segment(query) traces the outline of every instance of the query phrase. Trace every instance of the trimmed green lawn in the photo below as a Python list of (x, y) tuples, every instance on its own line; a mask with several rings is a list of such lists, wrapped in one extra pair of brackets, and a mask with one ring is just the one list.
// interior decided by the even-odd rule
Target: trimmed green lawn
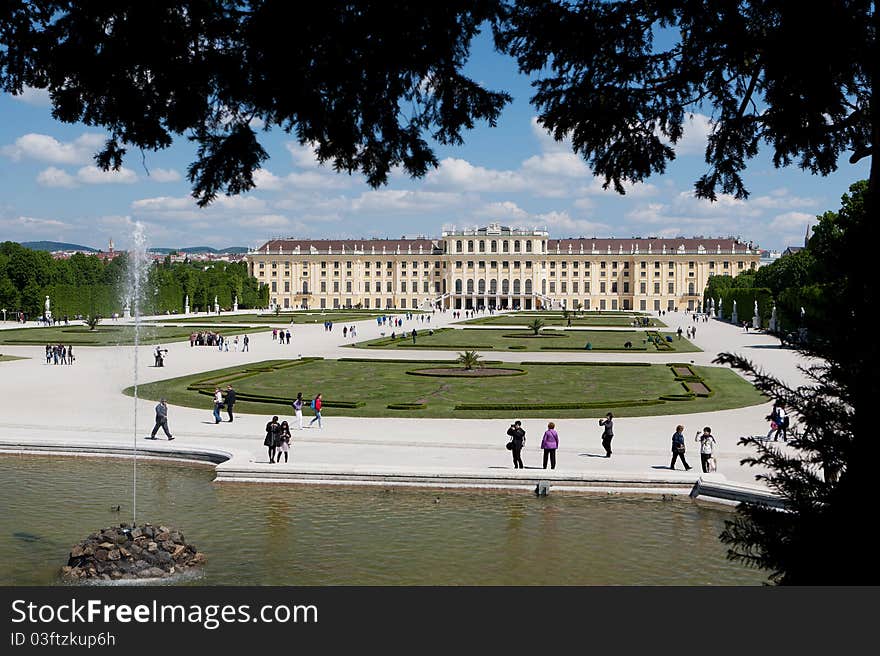
[(22, 360), (27, 358), (15, 356), (6, 355), (0, 354), (0, 362), (9, 361)]
[[(402, 339), (399, 333), (395, 339), (391, 339), (389, 330), (386, 337), (357, 343), (352, 346), (359, 348), (400, 349), (429, 349), (521, 351), (583, 351), (589, 342), (592, 351), (659, 352), (654, 343), (646, 342), (647, 334), (645, 330), (620, 331), (586, 330), (543, 330), (540, 337), (535, 337), (531, 330), (515, 329), (441, 328), (434, 330), (433, 336), (424, 328), (418, 329), (415, 345), (409, 333)], [(673, 333), (661, 333), (664, 346), (662, 352), (695, 352), (701, 350), (686, 339), (680, 339)], [(625, 342), (631, 342), (632, 349), (624, 349)], [(671, 342), (665, 339), (667, 335), (673, 337)]]
[[(465, 321), (464, 324), (488, 325), (524, 326), (539, 318), (548, 326), (568, 326), (569, 319), (563, 318), (560, 312), (554, 313), (515, 313), (486, 316)], [(570, 318), (572, 327), (624, 327), (633, 325), (633, 316), (609, 315), (596, 312), (586, 312), (577, 316), (573, 314)], [(655, 318), (649, 318), (649, 327), (666, 327), (665, 323)]]
[[(485, 378), (437, 377), (407, 374), (422, 368), (455, 366), (452, 361), (333, 360), (307, 359), (269, 361), (219, 370), (142, 385), (139, 389), (140, 398), (157, 399), (164, 397), (172, 404), (202, 408), (210, 416), (214, 385), (234, 384), (238, 397), (237, 412), (292, 417), (290, 404), (298, 391), (308, 399), (319, 392), (323, 394), (326, 420), (332, 422), (333, 416), (380, 417), (444, 417), (489, 418), (542, 417), (548, 418), (599, 417), (612, 410), (616, 416), (677, 415), (749, 406), (767, 401), (752, 385), (727, 368), (688, 366), (712, 393), (709, 397), (687, 396), (684, 382), (676, 379), (670, 365), (636, 363), (598, 364), (547, 363), (495, 364), (489, 366), (512, 367), (524, 371), (521, 375)], [(581, 407), (552, 407), (570, 403)], [(390, 409), (388, 405), (404, 406), (400, 409)], [(660, 400), (661, 395), (677, 400)], [(308, 408), (303, 415), (312, 416)]]
[[(0, 331), (0, 344), (19, 345), (41, 345), (62, 343), (66, 345), (89, 346), (103, 346), (132, 345), (134, 341), (134, 327), (129, 325), (99, 325), (96, 330), (90, 331), (87, 326), (49, 327), (40, 327), (16, 329)], [(189, 340), (189, 335), (196, 329), (185, 327), (161, 327), (146, 325), (141, 328), (141, 344), (155, 344)], [(219, 332), (225, 336), (263, 331), (267, 328), (231, 328)]]
[(389, 315), (399, 315), (409, 312), (419, 314), (417, 310), (402, 310), (385, 312), (379, 311), (352, 311), (348, 310), (336, 311), (328, 310), (323, 312), (319, 311), (282, 312), (277, 316), (273, 314), (265, 314), (213, 315), (205, 314), (197, 317), (160, 319), (159, 323), (193, 324), (209, 326), (229, 323), (283, 325), (307, 323), (322, 323), (327, 320), (342, 323), (374, 319), (378, 316)]

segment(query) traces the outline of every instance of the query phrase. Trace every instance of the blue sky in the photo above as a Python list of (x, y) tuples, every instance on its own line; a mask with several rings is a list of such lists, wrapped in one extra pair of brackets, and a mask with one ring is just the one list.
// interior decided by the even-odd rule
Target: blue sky
[(94, 168), (91, 158), (105, 136), (99, 129), (53, 121), (46, 95), (32, 90), (20, 97), (0, 96), (0, 240), (56, 240), (104, 248), (111, 237), (120, 249), (127, 246), (133, 220), (144, 222), (151, 247), (256, 245), (278, 236), (351, 238), (438, 235), (443, 227), (484, 225), (492, 220), (515, 226), (548, 228), (552, 237), (737, 236), (774, 250), (802, 243), (805, 230), (817, 214), (839, 207), (839, 199), (853, 181), (868, 176), (867, 159), (853, 167), (842, 157), (839, 170), (825, 179), (793, 168), (775, 170), (766, 152), (751, 162), (745, 176), (752, 197), (746, 202), (722, 196), (715, 204), (693, 198), (692, 184), (707, 169), (702, 157), (711, 117), (695, 114), (666, 173), (630, 188), (625, 196), (601, 189), (601, 182), (564, 143), (556, 143), (536, 124), (528, 80), (517, 73), (514, 62), (493, 52), (488, 36), (476, 40), (467, 72), (489, 88), (508, 91), (515, 99), (504, 111), (496, 129), (481, 124), (468, 134), (462, 147), (436, 147), (441, 166), (419, 181), (395, 173), (387, 186), (372, 191), (360, 175), (338, 174), (316, 163), (311, 151), (280, 131), (259, 134), (271, 157), (258, 176), (258, 188), (240, 197), (221, 197), (207, 210), (196, 207), (184, 175), (195, 149), (182, 137), (172, 148), (155, 153), (130, 152), (121, 173), (103, 173)]

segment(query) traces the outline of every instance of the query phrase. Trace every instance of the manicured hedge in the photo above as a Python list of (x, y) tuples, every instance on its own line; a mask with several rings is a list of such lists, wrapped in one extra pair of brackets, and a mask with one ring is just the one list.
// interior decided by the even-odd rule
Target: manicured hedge
[(350, 358), (346, 357), (337, 359), (338, 362), (378, 363), (393, 363), (398, 364), (403, 363), (407, 364), (414, 363), (443, 364), (456, 364), (457, 360), (433, 360), (429, 359), (421, 360), (404, 360), (388, 358)]
[(455, 406), (454, 410), (507, 410), (511, 411), (526, 410), (567, 410), (624, 407), (657, 405), (662, 404), (663, 400), (642, 399), (644, 400), (616, 401), (587, 403), (527, 404), (522, 403), (518, 404), (459, 404)]
[[(459, 374), (455, 373), (442, 374), (436, 373), (428, 373), (421, 370), (409, 370), (405, 372), (407, 375), (411, 375), (431, 377), (454, 377), (471, 378), (476, 379), (481, 377), (473, 375), (462, 373)], [(527, 371), (512, 366), (502, 368), (514, 370), (516, 373), (504, 374), (508, 376), (526, 375)], [(494, 377), (488, 376), (484, 378), (492, 378)], [(491, 369), (493, 367), (483, 367)]]
[(646, 351), (646, 347), (640, 347), (634, 346), (631, 348), (627, 349), (623, 347), (607, 347), (587, 349), (586, 347), (541, 346), (541, 350), (579, 351), (596, 351), (600, 352), (605, 351), (619, 351), (623, 352), (640, 351)]
[(652, 363), (638, 362), (520, 362), (521, 365), (538, 366), (573, 366), (596, 367), (650, 367)]
[(389, 404), (386, 406), (388, 409), (399, 410), (420, 410), (425, 408), (427, 404), (423, 403), (396, 403), (394, 404)]

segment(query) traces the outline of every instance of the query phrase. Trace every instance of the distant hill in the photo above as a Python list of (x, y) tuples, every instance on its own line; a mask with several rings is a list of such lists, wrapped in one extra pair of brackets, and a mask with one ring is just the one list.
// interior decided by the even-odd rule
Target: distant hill
[(172, 252), (196, 254), (194, 253), (227, 254), (225, 253), (233, 254), (245, 253), (248, 251), (247, 247), (230, 247), (218, 250), (212, 247), (202, 246), (194, 246), (196, 247), (172, 248), (150, 248), (150, 252), (161, 254), (168, 254)]
[(99, 249), (76, 244), (51, 241), (30, 241), (28, 242), (21, 242), (21, 245), (32, 250), (45, 251), (80, 251), (94, 253), (100, 252)]

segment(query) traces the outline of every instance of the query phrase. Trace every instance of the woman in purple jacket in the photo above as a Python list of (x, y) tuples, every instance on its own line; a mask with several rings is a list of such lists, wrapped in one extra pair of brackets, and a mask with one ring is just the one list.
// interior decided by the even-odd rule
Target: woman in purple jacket
[(543, 468), (547, 469), (548, 456), (551, 463), (551, 469), (555, 469), (556, 461), (556, 451), (558, 447), (558, 435), (556, 431), (554, 422), (549, 422), (548, 427), (543, 436), (541, 447), (543, 450)]

